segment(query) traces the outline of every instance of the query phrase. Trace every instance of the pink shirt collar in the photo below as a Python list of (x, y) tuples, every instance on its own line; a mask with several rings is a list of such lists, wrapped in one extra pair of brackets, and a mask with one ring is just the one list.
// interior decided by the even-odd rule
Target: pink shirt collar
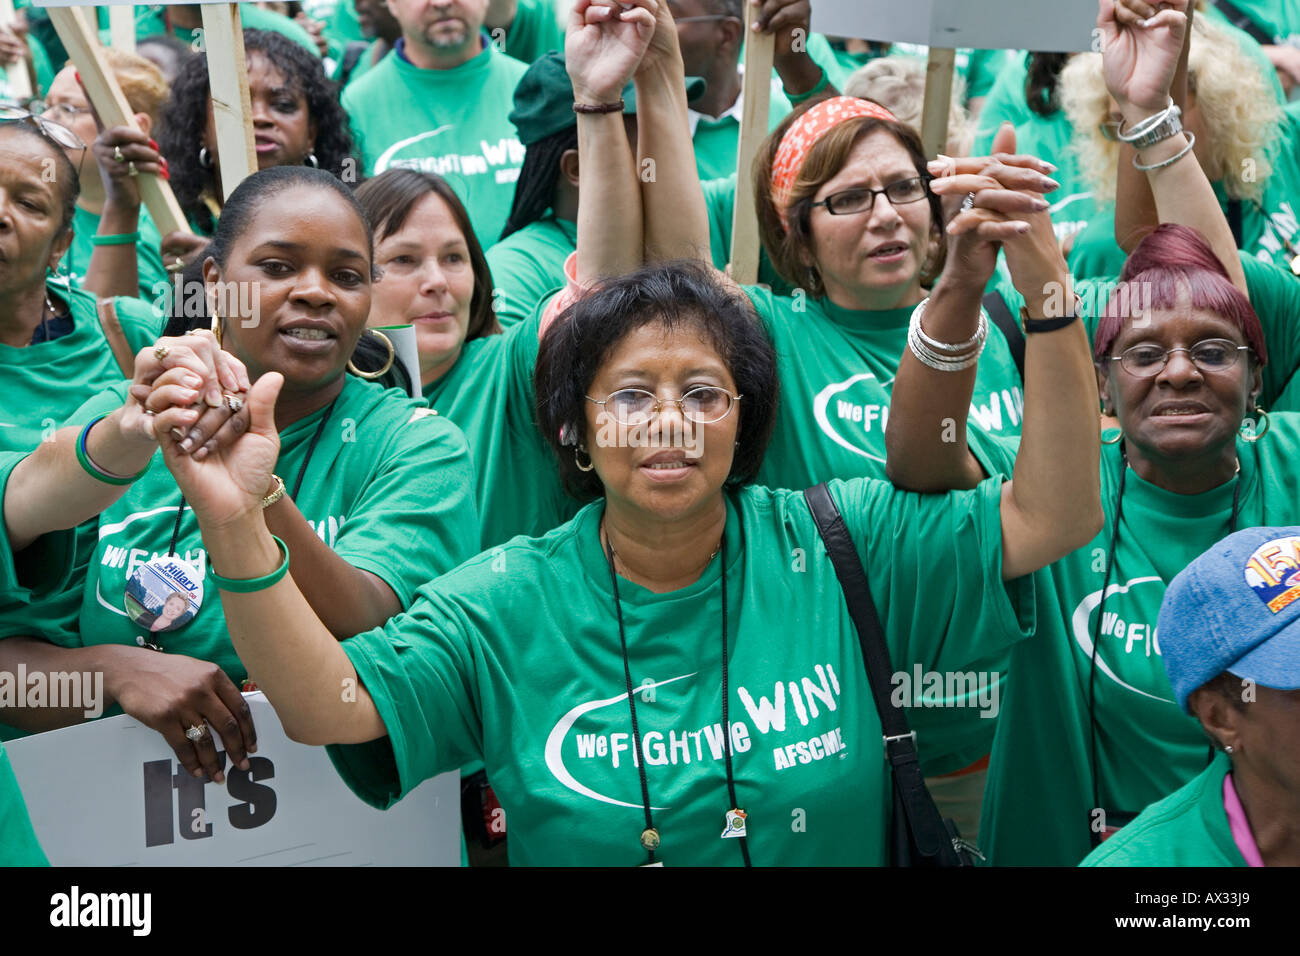
[(1249, 823), (1235, 788), (1231, 772), (1224, 775), (1223, 794), (1224, 809), (1228, 818), (1231, 834), (1236, 845), (1249, 867), (1261, 867), (1265, 866), (1251, 831)]

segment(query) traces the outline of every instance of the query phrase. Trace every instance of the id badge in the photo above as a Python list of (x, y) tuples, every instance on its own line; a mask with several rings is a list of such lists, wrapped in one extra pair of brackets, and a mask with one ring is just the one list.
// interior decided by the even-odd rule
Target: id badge
[(197, 568), (174, 555), (156, 557), (142, 564), (128, 577), (125, 588), (124, 607), (131, 620), (150, 633), (174, 631), (186, 625), (198, 614), (203, 600), (202, 576)]

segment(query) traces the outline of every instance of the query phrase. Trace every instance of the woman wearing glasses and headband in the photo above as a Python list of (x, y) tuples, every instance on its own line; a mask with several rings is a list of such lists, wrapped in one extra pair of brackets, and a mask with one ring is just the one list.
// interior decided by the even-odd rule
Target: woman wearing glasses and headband
[(6, 386), (0, 392), (0, 450), (31, 450), (88, 398), (114, 382), (131, 376), (133, 355), (156, 339), (160, 324), (157, 314), (146, 304), (134, 299), (107, 300), (97, 308), (95, 296), (49, 277), (69, 248), (79, 189), (78, 174), (66, 151), (81, 148), (74, 134), (65, 127), (13, 107), (0, 107), (0, 374)]
[(147, 211), (142, 209), (137, 179), (139, 173), (168, 176), (166, 165), (150, 136), (169, 91), (158, 68), (141, 56), (105, 46), (104, 54), (134, 115), (138, 131), (122, 127), (100, 130), (86, 93), (72, 64), (57, 73), (41, 108), (44, 117), (69, 128), (84, 145), (67, 148), (69, 159), (78, 166), (81, 188), (73, 224), (73, 241), (59, 268), (73, 282), (102, 297), (114, 295), (135, 296), (156, 302), (165, 290), (168, 276), (159, 253), (161, 238)]
[[(1089, 545), (1057, 561), (1040, 577), (1037, 639), (1013, 647), (986, 792), (980, 843), (992, 863), (1074, 865), (1098, 842), (1150, 802), (1180, 786), (1204, 767), (1208, 750), (1198, 729), (1176, 706), (1163, 668), (1157, 614), (1168, 581), (1205, 547), (1239, 527), (1294, 520), (1300, 488), (1300, 429), (1286, 416), (1264, 416), (1256, 407), (1269, 354), (1257, 315), (1239, 285), (1244, 285), (1232, 236), (1184, 134), (1173, 130), (1138, 150), (1161, 218), (1184, 221), (1161, 226), (1134, 250), (1095, 327), (1095, 358), (1103, 408), (1120, 426), (1107, 432), (1099, 469), (1106, 526)], [(1015, 448), (992, 442), (979, 462), (960, 443), (941, 440), (941, 424), (970, 401), (971, 377), (938, 370), (906, 355), (894, 388), (895, 428), (889, 432), (891, 476), (906, 487), (960, 487), (1012, 466)], [(1101, 15), (1108, 84), (1132, 127), (1159, 114), (1166, 103), (1186, 21), (1172, 9), (1138, 26), (1134, 17), (1119, 18), (1107, 0)], [(975, 327), (974, 311), (961, 322), (928, 331), (944, 341), (960, 341)], [(1026, 311), (1026, 330), (1032, 343), (1039, 313)]]
[[(295, 574), (317, 615), (341, 638), (377, 625), (409, 605), (417, 586), (475, 554), (478, 536), (469, 453), (458, 429), (417, 401), (365, 381), (352, 362), (371, 305), (372, 255), (369, 225), (347, 186), (326, 171), (281, 166), (249, 176), (230, 197), (203, 269), (222, 347), (248, 368), (248, 375), (283, 382), (275, 417), (278, 450), (265, 463), (274, 468), (257, 494), (267, 522), (296, 550)], [(210, 723), (237, 765), (253, 739), (236, 687), (250, 675), (229, 643), (217, 569), (210, 566), (191, 505), (157, 456), (151, 457), (123, 498), (102, 513), (86, 574), (67, 588), (68, 602), (79, 608), (73, 632), (0, 641), (0, 653), (24, 662), (28, 670), (105, 670), (105, 691), (128, 713), (162, 733), (188, 771), (221, 780)], [(148, 386), (113, 388), (79, 409), (72, 422), (83, 425), (133, 399), (160, 414), (169, 406), (199, 406), (178, 446), (202, 460), (222, 458), (215, 442), (239, 430), (244, 397), (223, 377), (224, 396), (184, 380), (195, 371), (189, 366), (171, 369)], [(195, 321), (180, 319), (146, 355), (170, 360), (172, 350), (206, 348), (217, 362), (210, 331), (184, 333)], [(21, 710), (8, 716), (26, 731), (45, 730), (77, 718)], [(184, 613), (174, 614), (178, 590), (189, 596)], [(172, 619), (163, 630), (151, 628), (164, 615)]]

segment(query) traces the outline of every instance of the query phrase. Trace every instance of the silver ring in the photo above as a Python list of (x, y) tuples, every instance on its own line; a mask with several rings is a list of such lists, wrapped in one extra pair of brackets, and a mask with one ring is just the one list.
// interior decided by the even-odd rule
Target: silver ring
[(975, 204), (975, 193), (970, 191), (964, 199), (960, 207), (960, 211), (963, 212), (967, 211), (973, 208)]
[(196, 742), (207, 736), (208, 732), (206, 725), (194, 725), (185, 730), (185, 735), (191, 742)]
[(115, 145), (113, 155), (114, 160), (119, 163), (125, 162), (126, 160), (124, 155), (119, 145)]
[(133, 161), (128, 162), (128, 175), (132, 177), (138, 176), (138, 172)]
[(232, 413), (237, 413), (242, 409), (244, 402), (242, 398), (235, 394), (231, 393), (224, 393), (225, 404)]

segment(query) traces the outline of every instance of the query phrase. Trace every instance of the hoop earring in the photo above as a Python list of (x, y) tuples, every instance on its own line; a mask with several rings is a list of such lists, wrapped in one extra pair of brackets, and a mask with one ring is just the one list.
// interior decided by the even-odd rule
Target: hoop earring
[(373, 380), (381, 378), (393, 367), (395, 360), (395, 349), (390, 339), (381, 332), (373, 329), (367, 329), (365, 333), (376, 336), (386, 345), (388, 354), (386, 363), (379, 371), (367, 372), (361, 370), (349, 359), (346, 368), (352, 373), (364, 379)]
[(1101, 444), (1106, 445), (1112, 445), (1120, 443), (1124, 437), (1122, 430), (1117, 430), (1116, 436), (1110, 439), (1104, 438), (1101, 439)]
[(216, 341), (218, 349), (222, 349), (222, 329), (220, 316), (213, 310), (210, 329)]
[(210, 152), (206, 147), (201, 147), (198, 154), (198, 161), (201, 168), (208, 169), (212, 169), (214, 165), (214, 161)]
[[(577, 447), (574, 452), (575, 463), (580, 471), (587, 472), (594, 470), (594, 463), (592, 463), (589, 455), (583, 447)], [(585, 467), (578, 455), (581, 454), (587, 454), (587, 463)]]
[(313, 153), (309, 153), (304, 160), (304, 165), (313, 168), (319, 168), (319, 164), (316, 155)]
[(1256, 404), (1255, 411), (1263, 423), (1262, 429), (1251, 428), (1249, 432), (1241, 434), (1242, 440), (1248, 443), (1254, 443), (1260, 440), (1267, 432), (1270, 426), (1270, 420), (1267, 412)]

